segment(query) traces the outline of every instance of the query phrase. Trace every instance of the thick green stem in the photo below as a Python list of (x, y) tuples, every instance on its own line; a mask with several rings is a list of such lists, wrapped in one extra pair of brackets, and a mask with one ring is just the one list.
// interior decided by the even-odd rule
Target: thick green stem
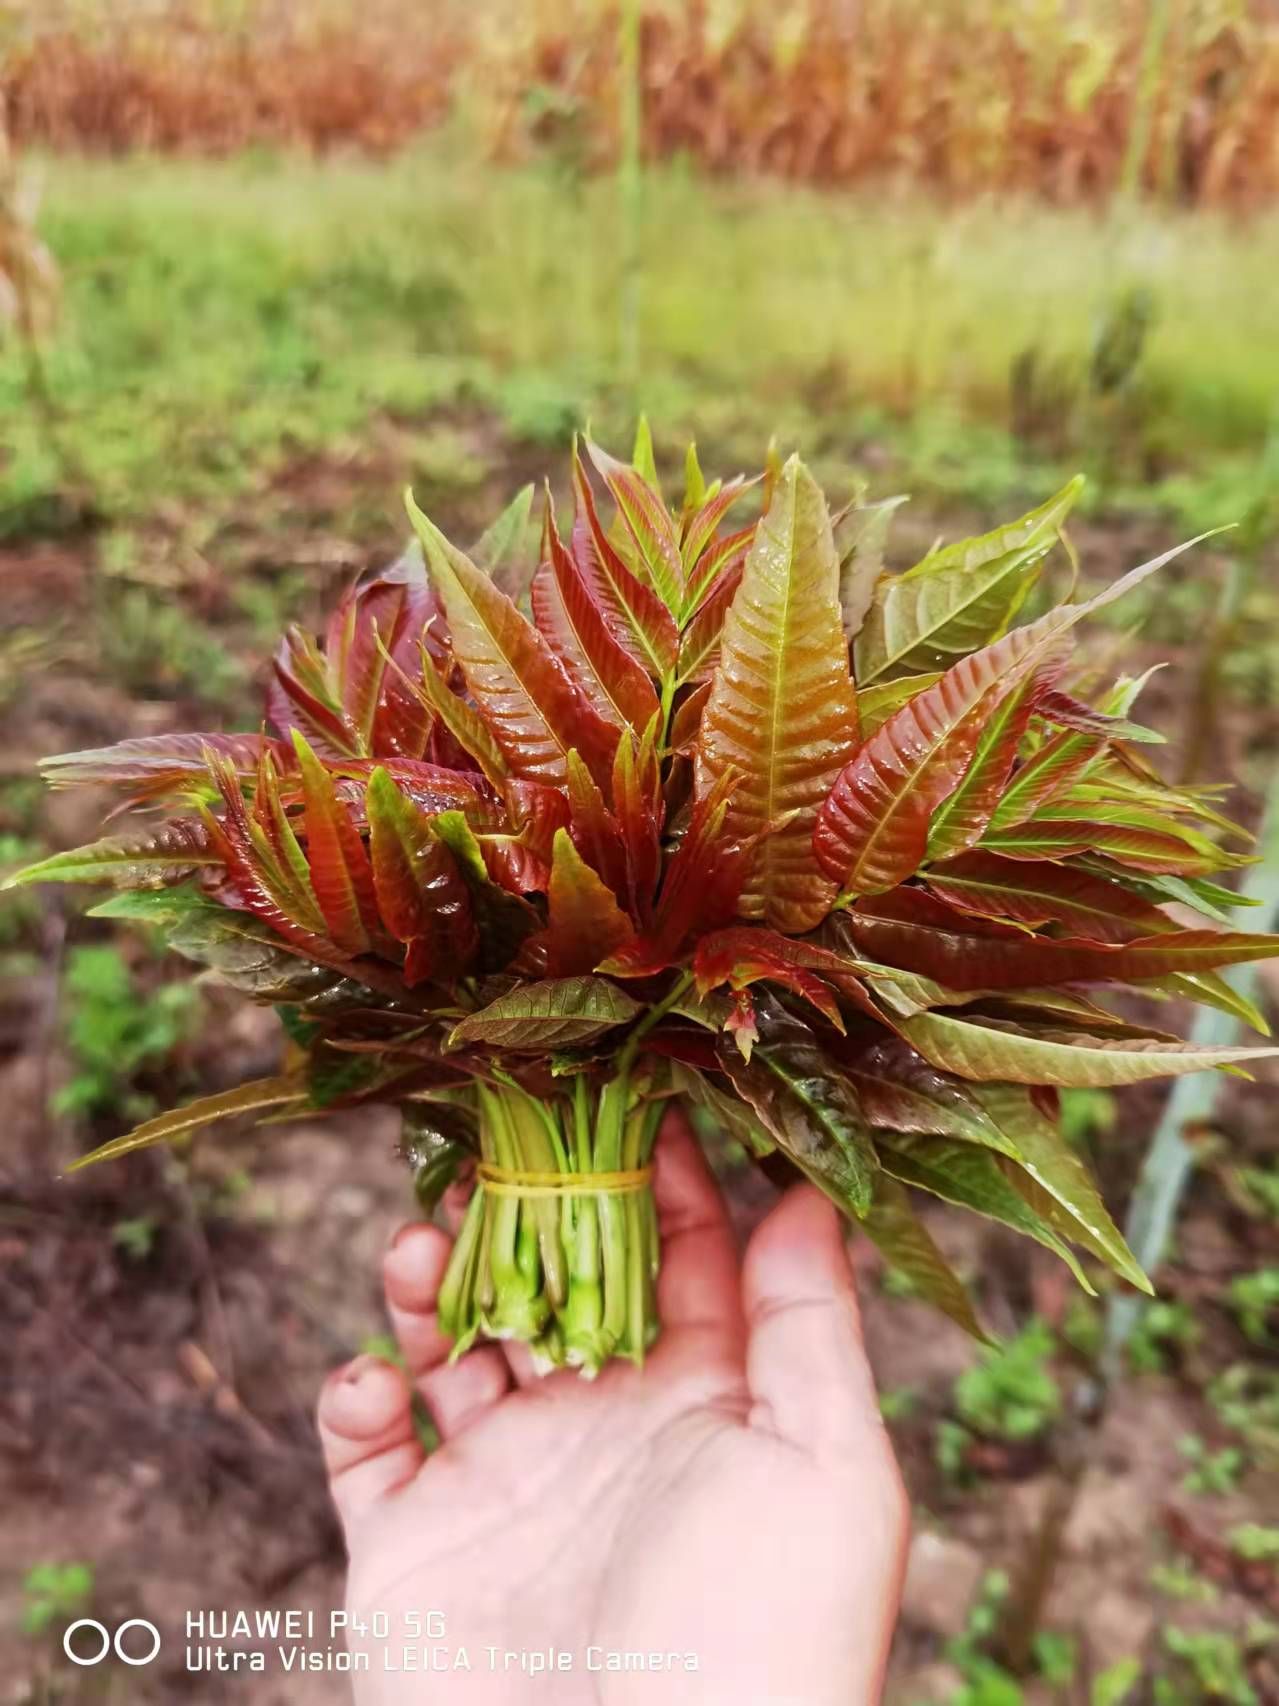
[[(530, 1171), (552, 1173), (566, 1171), (566, 1156), (555, 1120), (540, 1103), (517, 1088), (509, 1094), (508, 1108), (521, 1160), (519, 1164)], [(561, 1225), (561, 1205), (552, 1198), (529, 1198), (529, 1218), (535, 1228), (547, 1297), (552, 1307), (563, 1306), (567, 1296), (567, 1271)]]
[[(653, 1287), (656, 1275), (655, 1250), (652, 1245), (655, 1224), (651, 1192), (631, 1193), (624, 1198), (623, 1207), (626, 1223), (629, 1354), (639, 1362), (652, 1340), (656, 1325), (656, 1305)], [(661, 1101), (648, 1101), (634, 1110), (628, 1122), (623, 1155), (624, 1166), (630, 1170), (647, 1164), (663, 1109)]]
[[(625, 1351), (629, 1298), (627, 1271), (624, 1205), (617, 1194), (601, 1193), (596, 1199), (600, 1219), (604, 1291), (604, 1333), (619, 1350)], [(599, 1102), (595, 1172), (613, 1172), (623, 1168), (623, 1137), (629, 1086), (629, 1074), (622, 1072), (602, 1090)]]
[(675, 693), (679, 684), (676, 675), (673, 670), (670, 675), (664, 678), (661, 685), (660, 714), (660, 751), (666, 754), (668, 747), (671, 718)]
[(480, 1335), (526, 1341), (545, 1362), (572, 1365), (594, 1374), (614, 1354), (640, 1361), (657, 1334), (655, 1284), (659, 1256), (656, 1215), (650, 1186), (592, 1191), (575, 1183), (562, 1191), (537, 1182), (520, 1189), (518, 1174), (566, 1177), (585, 1185), (592, 1175), (642, 1171), (649, 1163), (664, 1102), (652, 1093), (651, 1072), (638, 1058), (642, 1037), (684, 992), (685, 979), (637, 1027), (602, 1082), (583, 1072), (552, 1098), (539, 1100), (506, 1076), (476, 1086), (482, 1160), (498, 1177), (481, 1173), (440, 1294), (440, 1324), (462, 1349)]
[[(593, 1355), (608, 1354), (603, 1342), (603, 1289), (601, 1273), (600, 1234), (597, 1200), (588, 1195), (567, 1198), (564, 1207), (572, 1238), (572, 1274), (563, 1325), (568, 1348), (588, 1366)], [(580, 1075), (574, 1080), (573, 1122), (573, 1150), (575, 1170), (583, 1174), (592, 1170), (592, 1113), (586, 1078)]]
[(474, 1310), (477, 1259), (487, 1222), (483, 1198), (478, 1192), (471, 1198), (437, 1301), (438, 1320), (442, 1331), (454, 1340), (454, 1356), (462, 1353), (473, 1341), (479, 1327), (479, 1320)]
[[(547, 1310), (542, 1288), (537, 1228), (532, 1215), (524, 1212), (526, 1204), (517, 1196), (503, 1194), (496, 1198), (491, 1219), (491, 1243), (489, 1261), (495, 1295), (492, 1309), (486, 1312), (485, 1327), (494, 1337), (536, 1338), (546, 1322)], [(485, 1157), (505, 1171), (522, 1171), (529, 1167), (520, 1142), (520, 1130), (516, 1123), (516, 1105), (508, 1094), (500, 1095), (480, 1085), (481, 1121), (491, 1140), (491, 1155)]]

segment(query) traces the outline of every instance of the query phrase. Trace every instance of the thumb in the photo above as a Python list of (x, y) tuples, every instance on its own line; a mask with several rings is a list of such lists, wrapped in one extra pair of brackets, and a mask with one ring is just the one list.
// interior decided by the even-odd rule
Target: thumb
[(817, 1457), (842, 1459), (872, 1449), (892, 1461), (864, 1345), (855, 1290), (839, 1212), (816, 1188), (804, 1184), (789, 1191), (757, 1230), (747, 1249), (743, 1269), (743, 1300), (749, 1335), (747, 1375), (753, 1402), (751, 1422)]

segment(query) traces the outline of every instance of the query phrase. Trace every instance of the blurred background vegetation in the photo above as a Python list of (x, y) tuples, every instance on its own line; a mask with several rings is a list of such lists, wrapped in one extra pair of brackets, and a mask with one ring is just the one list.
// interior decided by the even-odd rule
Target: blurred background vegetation
[[(312, 625), (346, 579), (397, 551), (405, 481), (447, 528), (472, 536), (524, 480), (559, 475), (575, 428), (624, 444), (645, 409), (668, 474), (691, 436), (710, 470), (757, 467), (771, 436), (810, 458), (834, 499), (913, 493), (888, 552), (893, 567), (1030, 506), (1082, 467), (1090, 479), (1075, 539), (1085, 579), (1101, 581), (1191, 532), (1237, 524), (1163, 577), (1105, 642), (1133, 673), (1162, 660), (1142, 710), (1170, 739), (1161, 764), (1236, 784), (1230, 808), (1260, 827), (1279, 748), (1279, 12), (1273, 0), (273, 0), (0, 0), (0, 871), (93, 834), (101, 801), (44, 797), (31, 772), (38, 754), (182, 726), (255, 727), (269, 651), (287, 621)], [(389, 1127), (250, 1133), (64, 1185), (60, 1166), (154, 1107), (270, 1069), (279, 1047), (275, 1023), (183, 978), (149, 947), (46, 891), (0, 908), (0, 1368), (10, 1539), (0, 1553), (0, 1650), (21, 1701), (100, 1699), (57, 1656), (72, 1615), (179, 1617), (188, 1604), (329, 1603), (341, 1561), (316, 1468), (309, 1408), (321, 1369), (378, 1336), (377, 1249), (407, 1201)], [(1006, 1338), (980, 1355), (866, 1267), (871, 1347), (920, 1517), (891, 1692), (901, 1706), (1279, 1701), (1279, 1180), (1271, 1078), (1258, 1086), (1215, 1078), (1189, 1099), (1079, 1092), (1065, 1114), (1121, 1209), (1159, 1132), (1131, 1215), (1158, 1266), (1160, 1300), (1137, 1311), (1072, 1299), (1036, 1260), (935, 1210), (931, 1224)], [(129, 1702), (188, 1699), (178, 1657), (126, 1679)], [(740, 1214), (758, 1211), (758, 1185), (725, 1161)], [(1275, 859), (1247, 879), (1273, 910)], [(261, 1702), (295, 1698), (274, 1678)]]

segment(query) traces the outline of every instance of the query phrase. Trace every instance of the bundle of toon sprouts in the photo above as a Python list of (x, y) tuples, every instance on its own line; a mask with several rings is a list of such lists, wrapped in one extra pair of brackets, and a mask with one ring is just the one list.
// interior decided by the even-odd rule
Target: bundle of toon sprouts
[(527, 1340), (543, 1358), (595, 1370), (613, 1354), (639, 1359), (658, 1331), (653, 1288), (659, 1255), (650, 1182), (654, 1135), (670, 1098), (701, 1106), (755, 1157), (781, 1156), (823, 1189), (946, 1313), (978, 1332), (970, 1300), (914, 1212), (912, 1192), (928, 1192), (1022, 1231), (1060, 1256), (1086, 1287), (1090, 1260), (1148, 1287), (1057, 1120), (1058, 1087), (1120, 1085), (1274, 1052), (1197, 1046), (1132, 1023), (1107, 1001), (1119, 986), (1260, 1018), (1217, 972), (1279, 950), (1279, 938), (1229, 928), (1238, 897), (1218, 878), (1249, 859), (1211, 790), (1171, 787), (1143, 753), (1152, 735), (1129, 720), (1140, 680), (1096, 681), (1071, 661), (1078, 624), (1160, 565), (1147, 563), (1091, 599), (1052, 604), (1045, 571), (1080, 482), (1009, 527), (936, 550), (902, 574), (882, 568), (892, 502), (830, 511), (797, 458), (759, 477), (707, 484), (690, 449), (680, 502), (667, 506), (643, 427), (630, 465), (589, 444), (572, 459), (573, 512), (562, 530), (548, 495), (538, 527), (527, 489), (467, 553), (409, 503), (416, 540), (399, 562), (348, 591), (319, 642), (292, 628), (276, 654), (262, 734), (158, 736), (48, 761), (52, 785), (115, 784), (151, 820), (28, 869), (16, 881), (109, 881), (120, 891), (96, 912), (158, 924), (175, 950), (279, 1010), (289, 1041), (281, 1074), (152, 1120), (87, 1159), (114, 1157), (233, 1115), (290, 1116), (378, 1101), (396, 1106), (423, 1204), (458, 1177), (473, 1185), (439, 1305), (459, 1350), (481, 1335)]

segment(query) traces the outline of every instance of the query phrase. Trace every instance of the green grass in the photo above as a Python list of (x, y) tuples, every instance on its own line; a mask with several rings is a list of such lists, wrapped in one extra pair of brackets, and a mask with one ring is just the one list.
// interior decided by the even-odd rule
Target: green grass
[(198, 1022), (200, 998), (196, 988), (173, 982), (148, 992), (140, 991), (127, 964), (113, 945), (78, 945), (71, 950), (63, 985), (65, 1034), (71, 1072), (54, 1099), (54, 1112), (86, 1118), (119, 1114), (135, 1122), (154, 1111), (154, 1101), (133, 1082), (141, 1073), (161, 1067)]
[(23, 1581), (21, 1625), (23, 1633), (29, 1636), (41, 1636), (85, 1610), (92, 1600), (95, 1578), (93, 1566), (87, 1563), (73, 1562), (68, 1564), (40, 1563), (30, 1568)]
[[(169, 500), (200, 500), (248, 486), (279, 460), (312, 448), (351, 448), (377, 410), (416, 423), (441, 406), (472, 399), (496, 410), (517, 438), (557, 443), (587, 414), (611, 429), (642, 403), (673, 437), (695, 427), (704, 442), (759, 450), (769, 430), (844, 465), (869, 435), (889, 444), (919, 492), (948, 487), (982, 498), (1039, 486), (1049, 471), (1030, 468), (1006, 434), (1010, 364), (1029, 347), (1062, 390), (1044, 461), (1080, 462), (1079, 435), (1103, 428), (1072, 401), (1108, 303), (1136, 280), (1152, 292), (1157, 313), (1135, 382), (1141, 452), (1193, 471), (1168, 490), (1184, 509), (1206, 481), (1237, 504), (1279, 396), (1279, 353), (1268, 315), (1279, 248), (1279, 215), (1235, 227), (1211, 217), (1135, 213), (1119, 237), (1090, 215), (983, 204), (948, 213), (920, 201), (828, 195), (777, 184), (708, 184), (675, 169), (651, 175), (645, 186), (645, 268), (640, 290), (642, 382), (635, 397), (620, 383), (623, 230), (615, 186), (606, 178), (580, 182), (546, 169), (485, 170), (446, 139), (387, 163), (317, 163), (259, 153), (228, 161), (46, 161), (43, 229), (65, 272), (65, 313), (47, 359), (69, 446), (108, 518), (141, 518)], [(0, 350), (0, 531), (25, 532), (43, 525), (63, 477), (24, 403), (17, 352)]]

